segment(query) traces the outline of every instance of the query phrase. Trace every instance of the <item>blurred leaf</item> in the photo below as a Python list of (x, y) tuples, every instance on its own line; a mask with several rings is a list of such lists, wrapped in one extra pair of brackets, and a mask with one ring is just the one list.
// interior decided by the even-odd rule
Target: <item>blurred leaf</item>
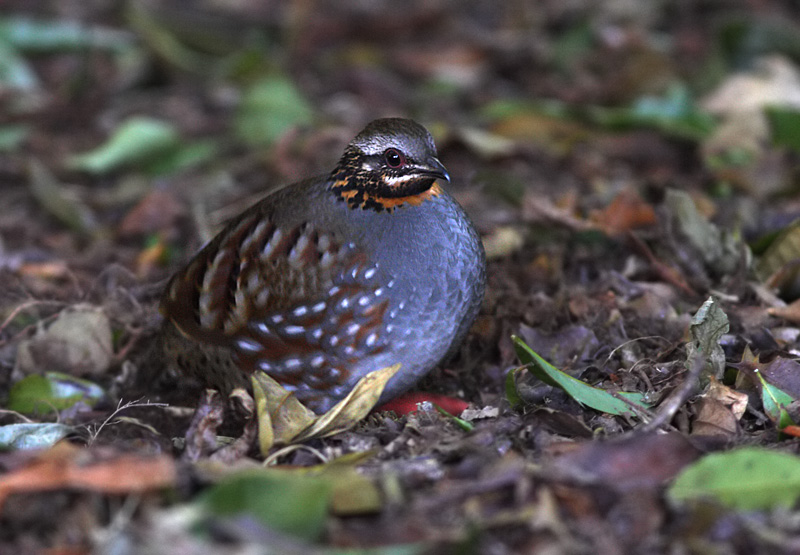
[(518, 227), (501, 225), (496, 227), (487, 235), (482, 238), (486, 259), (491, 260), (507, 257), (516, 252), (520, 251), (523, 247), (525, 243), (525, 237), (522, 231)]
[(618, 107), (612, 108), (594, 105), (581, 106), (567, 104), (556, 100), (512, 101), (504, 100), (491, 103), (482, 109), (482, 114), (492, 120), (503, 120), (514, 118), (527, 117), (532, 114), (554, 118), (587, 122), (605, 129), (620, 130), (639, 128), (653, 128), (667, 135), (698, 141), (710, 135), (716, 126), (713, 116), (697, 107), (687, 88), (681, 84), (674, 84), (662, 97), (650, 96), (642, 97), (629, 107)]
[(800, 219), (796, 219), (782, 230), (771, 242), (764, 253), (760, 258), (756, 267), (756, 272), (759, 278), (764, 282), (785, 266), (792, 263), (800, 258)]
[(770, 125), (773, 144), (790, 148), (800, 153), (800, 110), (785, 107), (771, 106), (765, 109), (766, 114)]
[(505, 137), (474, 127), (463, 126), (456, 130), (458, 136), (471, 151), (485, 158), (492, 158), (512, 155), (517, 148), (514, 141)]
[(700, 356), (706, 363), (705, 371), (701, 375), (701, 385), (708, 383), (711, 375), (720, 381), (724, 373), (725, 363), (725, 354), (720, 344), (720, 338), (729, 331), (729, 324), (727, 316), (713, 297), (709, 297), (698, 310), (692, 318), (689, 330), (692, 339), (687, 344), (687, 361), (692, 361), (696, 355)]
[(555, 156), (562, 156), (572, 151), (575, 145), (590, 139), (593, 132), (569, 112), (564, 104), (553, 101), (526, 102), (508, 101), (496, 101), (482, 111), (492, 120), (491, 131), (494, 135), (534, 145)]
[(587, 19), (570, 28), (564, 32), (558, 34), (552, 44), (552, 58), (555, 65), (561, 70), (567, 72), (573, 72), (575, 63), (581, 58), (594, 50), (595, 42), (595, 33), (594, 26), (591, 21)]
[(595, 123), (607, 128), (616, 129), (626, 129), (636, 127), (651, 127), (671, 136), (699, 141), (710, 135), (715, 126), (715, 120), (711, 115), (697, 108), (687, 88), (681, 84), (673, 84), (662, 97), (646, 96), (637, 100), (628, 108), (608, 108), (593, 106), (588, 108), (591, 120)]
[(622, 189), (605, 208), (591, 211), (589, 219), (608, 235), (613, 236), (620, 236), (636, 228), (653, 226), (656, 222), (656, 215), (653, 206), (641, 198), (639, 194), (627, 189)]
[(311, 476), (295, 475), (290, 472), (268, 469), (241, 471), (227, 477), (201, 495), (197, 501), (208, 513), (221, 517), (250, 517), (280, 532), (311, 541), (319, 539), (324, 529), (332, 494), (331, 484), (326, 480)]
[(791, 507), (800, 496), (800, 458), (792, 454), (782, 453), (754, 447), (746, 447), (723, 453), (707, 455), (683, 470), (669, 489), (667, 493), (671, 500), (678, 503), (706, 499), (711, 499), (731, 508), (745, 510), (767, 509), (780, 506)]
[(699, 212), (691, 196), (685, 191), (673, 189), (667, 189), (665, 197), (665, 203), (673, 217), (678, 230), (700, 254), (707, 266), (717, 274), (727, 274), (735, 270), (741, 262), (744, 246), (734, 234), (725, 232), (709, 221)]
[(773, 17), (765, 12), (753, 12), (755, 13), (733, 15), (727, 18), (719, 29), (717, 41), (721, 50), (727, 59), (728, 67), (739, 68), (751, 66), (755, 59), (766, 54), (782, 53), (792, 58), (800, 58), (800, 36), (797, 22), (791, 18)]
[(245, 91), (236, 116), (235, 129), (238, 136), (246, 143), (256, 146), (268, 146), (273, 143), (292, 127), (311, 124), (313, 111), (310, 105), (289, 79), (281, 76), (273, 76), (257, 82)]
[(170, 63), (183, 70), (201, 73), (215, 67), (214, 60), (211, 56), (205, 56), (183, 44), (170, 27), (159, 18), (158, 3), (138, 2), (127, 2), (125, 14), (132, 29), (139, 33), (146, 44), (161, 57)]
[(0, 426), (0, 451), (15, 449), (40, 449), (49, 447), (66, 437), (74, 431), (72, 427), (57, 423), (21, 423)]
[(25, 125), (6, 125), (1, 127), (0, 128), (0, 152), (6, 152), (16, 150), (27, 137), (29, 133), (29, 127)]
[(213, 159), (219, 154), (219, 148), (217, 142), (211, 139), (207, 139), (187, 144), (182, 144), (173, 149), (166, 150), (163, 155), (154, 159), (148, 164), (143, 169), (150, 175), (162, 176), (169, 175), (191, 168)]
[[(552, 366), (529, 347), (518, 337), (512, 336), (517, 355), (522, 363), (539, 379), (545, 383), (562, 389), (574, 399), (580, 403), (602, 412), (617, 415), (629, 414), (632, 412), (629, 404), (605, 391), (591, 386), (582, 381), (572, 377)], [(641, 394), (620, 394), (632, 404), (643, 410), (647, 408)]]
[(151, 161), (165, 152), (177, 149), (180, 145), (180, 137), (175, 127), (171, 124), (152, 118), (135, 116), (121, 123), (114, 133), (107, 142), (93, 150), (70, 158), (68, 164), (71, 168), (85, 171), (95, 174), (106, 173), (126, 165)]
[(15, 362), (15, 371), (24, 375), (40, 374), (44, 371), (60, 371), (74, 375), (99, 375), (106, 371), (112, 362), (113, 350), (111, 324), (103, 309), (86, 305), (77, 305), (60, 312), (54, 322), (45, 328), (39, 327), (33, 337), (22, 341), (17, 350), (17, 358)]
[(110, 450), (100, 457), (86, 449), (76, 447), (67, 442), (59, 442), (51, 448), (26, 459), (23, 464), (0, 475), (0, 506), (11, 494), (27, 494), (43, 491), (51, 491), (63, 488), (76, 489), (116, 495), (137, 494), (172, 487), (176, 481), (176, 464), (171, 455), (152, 456), (146, 455), (120, 454)]
[(22, 91), (32, 91), (37, 89), (40, 83), (38, 78), (26, 60), (21, 56), (15, 48), (6, 42), (0, 40), (0, 85), (4, 88), (21, 90)]
[(380, 511), (383, 505), (383, 501), (380, 489), (376, 484), (374, 479), (359, 472), (356, 466), (370, 456), (370, 452), (359, 452), (339, 457), (326, 464), (310, 468), (310, 474), (321, 477), (330, 485), (332, 495), (330, 509), (336, 515), (343, 516), (373, 513)]
[(68, 408), (81, 400), (89, 406), (94, 406), (105, 394), (102, 388), (93, 382), (57, 372), (48, 372), (43, 375), (32, 375), (24, 378), (13, 385), (9, 393), (7, 408), (24, 414), (45, 414), (49, 412)]
[(40, 52), (61, 51), (94, 48), (120, 50), (130, 47), (134, 44), (133, 35), (124, 31), (96, 26), (89, 26), (72, 20), (38, 20), (22, 16), (0, 17), (0, 42), (6, 42), (23, 51)]
[(96, 226), (94, 214), (86, 204), (66, 186), (56, 180), (55, 176), (38, 160), (32, 159), (29, 164), (29, 188), (32, 195), (43, 208), (63, 224), (73, 230), (85, 233)]

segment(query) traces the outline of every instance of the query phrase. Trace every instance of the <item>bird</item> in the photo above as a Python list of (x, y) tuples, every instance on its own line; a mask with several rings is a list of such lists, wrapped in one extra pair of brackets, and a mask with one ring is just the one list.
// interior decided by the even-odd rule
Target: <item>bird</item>
[(441, 185), (451, 177), (439, 159), (432, 136), (422, 125), (404, 118), (383, 118), (371, 122), (348, 144), (333, 171), (288, 185), (266, 196), (233, 219), (168, 281), (159, 307), (163, 317), (163, 348), (169, 364), (207, 386), (226, 392), (249, 383), (251, 373), (263, 370), (317, 414), (324, 413), (346, 396), (362, 376), (400, 362), (400, 371), (386, 384), (381, 402), (402, 394), (458, 348), (478, 314), (486, 287), (486, 259), (480, 237), (467, 213)]

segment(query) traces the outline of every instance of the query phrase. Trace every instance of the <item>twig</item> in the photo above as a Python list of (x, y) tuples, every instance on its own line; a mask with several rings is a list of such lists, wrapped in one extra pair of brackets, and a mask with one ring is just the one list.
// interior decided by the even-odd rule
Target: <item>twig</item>
[(698, 352), (693, 355), (689, 365), (689, 370), (680, 386), (673, 391), (662, 404), (652, 420), (640, 427), (635, 429), (634, 432), (641, 433), (646, 433), (654, 431), (666, 425), (670, 422), (677, 412), (689, 399), (693, 395), (697, 388), (699, 383), (699, 376), (706, 364), (705, 358)]
[(301, 444), (294, 444), (292, 445), (288, 445), (276, 451), (266, 458), (262, 464), (262, 466), (271, 466), (281, 457), (297, 450), (307, 450), (322, 461), (323, 464), (329, 462), (329, 460), (323, 453), (316, 449), (307, 445)]
[(141, 403), (141, 398), (122, 405), (122, 400), (121, 398), (117, 405), (117, 409), (108, 416), (99, 426), (95, 426), (93, 430), (87, 426), (87, 430), (90, 435), (88, 443), (90, 445), (95, 442), (99, 434), (106, 425), (110, 425), (110, 421), (123, 411), (129, 408), (136, 407), (168, 407), (168, 403), (152, 403), (148, 401)]

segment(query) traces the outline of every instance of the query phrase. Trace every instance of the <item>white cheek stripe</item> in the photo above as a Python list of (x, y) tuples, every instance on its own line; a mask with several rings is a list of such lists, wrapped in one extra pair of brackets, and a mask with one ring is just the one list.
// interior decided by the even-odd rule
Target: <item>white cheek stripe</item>
[(400, 184), (406, 183), (406, 182), (418, 179), (418, 176), (411, 174), (406, 175), (395, 177), (386, 176), (383, 179), (386, 184), (390, 186), (394, 186)]

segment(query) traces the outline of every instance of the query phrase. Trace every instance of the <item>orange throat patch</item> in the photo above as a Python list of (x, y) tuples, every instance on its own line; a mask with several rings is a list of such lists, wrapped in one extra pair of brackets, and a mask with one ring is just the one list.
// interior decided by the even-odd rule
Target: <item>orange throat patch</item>
[(437, 181), (432, 186), (421, 193), (402, 197), (392, 197), (378, 196), (374, 191), (367, 191), (360, 189), (351, 189), (347, 188), (347, 181), (343, 180), (341, 181), (336, 181), (331, 188), (341, 200), (344, 200), (353, 210), (357, 208), (391, 212), (395, 209), (404, 205), (417, 206), (442, 194), (442, 190)]

